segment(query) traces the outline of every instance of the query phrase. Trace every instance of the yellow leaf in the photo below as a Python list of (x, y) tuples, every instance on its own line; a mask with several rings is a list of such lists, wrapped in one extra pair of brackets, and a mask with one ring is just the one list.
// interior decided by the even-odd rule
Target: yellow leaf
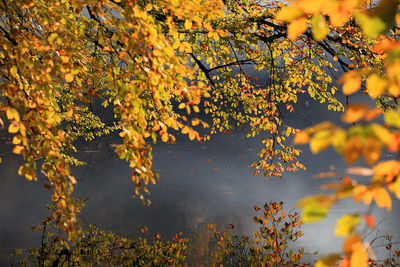
[(180, 103), (178, 107), (178, 109), (181, 109), (185, 108), (186, 104), (185, 106), (185, 103)]
[(392, 135), (388, 129), (378, 124), (374, 123), (373, 123), (369, 126), (373, 133), (373, 135), (379, 139), (381, 143), (385, 144), (386, 145), (389, 143), (392, 138)]
[(391, 161), (387, 161), (381, 162), (374, 167), (373, 170), (375, 176), (397, 176), (400, 172), (400, 162), (396, 160), (389, 160)]
[(349, 123), (353, 123), (361, 119), (367, 111), (368, 109), (368, 105), (366, 104), (349, 104), (349, 105), (342, 117), (342, 120), (345, 122)]
[(388, 84), (387, 80), (381, 77), (375, 73), (374, 73), (368, 77), (366, 82), (367, 92), (371, 97), (372, 98), (374, 99), (382, 95)]
[(324, 129), (324, 130), (319, 131), (311, 138), (310, 143), (310, 149), (313, 154), (318, 153), (323, 150), (327, 148), (331, 145), (332, 141), (332, 131), (328, 129)]
[(19, 130), (19, 124), (17, 122), (13, 121), (14, 122), (10, 123), (8, 130), (9, 133), (17, 133)]
[(352, 253), (350, 259), (350, 266), (362, 267), (366, 267), (368, 263), (368, 259), (366, 251), (363, 245), (360, 243), (357, 247)]
[(6, 111), (6, 115), (9, 120), (16, 119), (14, 120), (19, 121), (20, 119), (20, 118), (19, 114), (17, 110), (13, 108), (8, 108)]
[(379, 188), (375, 188), (372, 192), (373, 193), (373, 197), (377, 204), (377, 206), (381, 208), (386, 207), (388, 211), (390, 211), (392, 206), (392, 204), (390, 196), (387, 191), (383, 188), (381, 187), (377, 187)]
[(360, 74), (356, 71), (352, 70), (354, 71), (349, 71), (344, 74), (343, 75), (339, 80), (343, 85), (342, 89), (344, 94), (347, 95), (353, 94), (355, 92), (361, 87), (361, 78)]
[(18, 146), (15, 146), (12, 152), (16, 154), (22, 154), (24, 150), (25, 150), (23, 146), (16, 145)]
[(190, 127), (186, 126), (182, 129), (181, 133), (182, 131), (182, 134), (185, 134), (189, 132), (189, 128)]
[(194, 105), (193, 108), (193, 110), (197, 113), (200, 111), (197, 105)]
[(340, 255), (338, 254), (329, 254), (329, 255), (319, 259), (315, 264), (314, 267), (330, 267), (335, 266), (336, 262), (340, 259)]
[(400, 87), (396, 84), (390, 84), (390, 87), (389, 85), (388, 91), (390, 94), (391, 95), (395, 97), (398, 97), (400, 94)]
[(65, 81), (69, 83), (73, 81), (74, 79), (74, 75), (71, 73), (67, 73), (65, 76)]
[(337, 222), (335, 229), (335, 235), (338, 236), (346, 236), (350, 234), (355, 231), (355, 226), (360, 223), (360, 219), (359, 215), (355, 214), (346, 214), (348, 215), (343, 215)]
[(310, 137), (307, 133), (303, 131), (299, 131), (295, 136), (293, 142), (295, 144), (307, 144), (310, 138)]
[(184, 25), (184, 26), (186, 30), (190, 30), (192, 27), (192, 21), (190, 19), (186, 19)]
[(189, 138), (190, 140), (194, 140), (196, 136), (195, 134), (196, 132), (194, 130), (190, 129), (189, 134)]
[(288, 29), (287, 31), (288, 37), (292, 40), (296, 39), (296, 37), (303, 33), (307, 30), (307, 19), (306, 17), (302, 17), (293, 21), (288, 25)]
[(167, 142), (169, 138), (167, 137), (169, 137), (167, 132), (163, 132), (163, 135), (162, 133), (161, 138), (163, 142)]
[(13, 137), (12, 143), (16, 145), (20, 144), (22, 140), (21, 137), (22, 136), (17, 135)]
[(303, 12), (297, 7), (293, 5), (291, 5), (283, 8), (278, 12), (275, 18), (275, 19), (280, 21), (289, 22), (294, 20), (303, 15)]
[(380, 143), (375, 137), (371, 136), (366, 140), (363, 152), (364, 157), (367, 163), (367, 164), (372, 165), (380, 158), (381, 154), (381, 145)]
[(388, 187), (389, 190), (396, 195), (397, 198), (400, 199), (400, 176), (398, 176), (395, 181), (395, 182), (389, 184)]

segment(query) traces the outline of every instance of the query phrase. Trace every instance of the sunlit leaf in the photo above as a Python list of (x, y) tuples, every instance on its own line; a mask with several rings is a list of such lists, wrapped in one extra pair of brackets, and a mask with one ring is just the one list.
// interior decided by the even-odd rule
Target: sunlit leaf
[(356, 224), (357, 226), (360, 222), (360, 216), (356, 214), (346, 214), (348, 215), (344, 215), (340, 218), (338, 220), (336, 224), (335, 231), (335, 235), (338, 236), (346, 236), (354, 232), (355, 230)]
[(342, 76), (339, 80), (343, 85), (342, 90), (343, 88), (343, 93), (347, 95), (353, 94), (354, 92), (358, 91), (361, 86), (361, 78), (360, 74), (356, 71), (352, 70), (354, 71), (349, 71), (342, 75)]
[(361, 119), (367, 111), (368, 109), (368, 105), (366, 104), (349, 104), (345, 112), (342, 117), (342, 119), (344, 122), (351, 123), (355, 122)]
[(307, 19), (308, 18), (302, 17), (292, 21), (288, 26), (288, 37), (293, 40), (297, 38), (296, 37), (303, 33), (307, 30)]

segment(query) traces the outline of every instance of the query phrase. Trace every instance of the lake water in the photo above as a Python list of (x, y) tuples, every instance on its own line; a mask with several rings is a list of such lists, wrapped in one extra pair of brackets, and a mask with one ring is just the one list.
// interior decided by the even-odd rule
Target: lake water
[[(346, 167), (342, 159), (331, 150), (313, 156), (304, 145), (302, 157), (308, 170), (293, 174), (288, 172), (283, 178), (264, 179), (262, 175), (252, 176), (252, 170), (248, 166), (257, 159), (257, 153), (261, 145), (259, 138), (251, 139), (245, 138), (245, 131), (232, 131), (231, 135), (219, 134), (212, 137), (211, 141), (203, 143), (190, 142), (186, 136), (177, 135), (177, 145), (157, 144), (154, 148), (154, 169), (159, 171), (160, 179), (155, 186), (150, 186), (152, 206), (144, 207), (139, 199), (131, 199), (133, 186), (130, 180), (131, 169), (107, 149), (109, 144), (119, 141), (116, 137), (103, 138), (86, 145), (80, 156), (88, 162), (88, 166), (75, 169), (74, 174), (78, 180), (75, 192), (77, 197), (90, 198), (80, 217), (84, 225), (95, 224), (101, 228), (133, 238), (142, 235), (140, 228), (147, 225), (152, 233), (159, 233), (167, 239), (179, 231), (183, 231), (184, 236), (195, 237), (195, 233), (206, 223), (214, 223), (222, 226), (232, 224), (236, 233), (250, 234), (256, 230), (256, 226), (252, 221), (254, 205), (262, 206), (267, 201), (283, 201), (287, 211), (294, 209), (296, 202), (304, 196), (320, 193), (319, 185), (330, 182), (337, 178), (316, 179), (312, 176), (323, 171), (336, 170), (339, 177), (345, 175), (344, 171)], [(42, 182), (29, 182), (16, 174), (20, 156), (7, 154), (11, 147), (6, 135), (0, 138), (0, 151), (3, 162), (0, 167), (0, 266), (8, 265), (10, 250), (17, 248), (27, 248), (40, 245), (40, 233), (32, 233), (29, 227), (40, 224), (42, 218), (49, 214), (45, 207), (50, 198), (50, 192), (44, 189)], [(311, 251), (319, 251), (322, 255), (328, 252), (340, 252), (342, 239), (334, 236), (335, 221), (340, 215), (350, 212), (366, 212), (367, 206), (355, 205), (351, 200), (340, 202), (332, 208), (328, 217), (320, 223), (308, 224), (301, 227), (305, 235), (295, 244)], [(301, 128), (326, 120), (338, 121), (340, 114), (327, 111), (323, 105), (313, 104), (309, 99), (302, 99), (296, 112), (286, 119), (294, 126)], [(394, 239), (399, 240), (400, 210), (399, 201), (394, 200), (392, 213), (387, 214), (385, 210), (373, 208), (373, 214), (377, 216), (378, 220), (386, 218), (378, 229), (380, 235), (388, 231), (394, 234)], [(201, 238), (196, 237), (194, 246), (202, 246)], [(201, 259), (201, 248), (197, 252)], [(96, 150), (104, 151), (97, 154)], [(363, 164), (362, 160), (356, 164)]]

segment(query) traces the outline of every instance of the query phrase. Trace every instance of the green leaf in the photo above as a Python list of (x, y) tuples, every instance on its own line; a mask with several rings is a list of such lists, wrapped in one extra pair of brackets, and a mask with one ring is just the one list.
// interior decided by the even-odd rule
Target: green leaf
[(384, 114), (384, 118), (385, 122), (391, 126), (398, 128), (400, 128), (400, 111), (388, 110), (390, 111), (385, 112)]
[(329, 29), (324, 18), (319, 14), (314, 14), (312, 18), (311, 23), (313, 38), (317, 41), (322, 41), (326, 36), (329, 33)]

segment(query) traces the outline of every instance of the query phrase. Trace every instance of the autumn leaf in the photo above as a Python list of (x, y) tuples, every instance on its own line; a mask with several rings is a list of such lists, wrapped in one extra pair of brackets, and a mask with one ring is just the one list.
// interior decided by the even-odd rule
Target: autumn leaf
[(377, 206), (381, 208), (386, 207), (388, 211), (390, 211), (392, 207), (392, 202), (390, 196), (387, 191), (383, 188), (381, 187), (377, 187), (372, 190), (373, 199), (374, 199), (377, 205)]
[(380, 158), (381, 154), (381, 145), (379, 141), (375, 137), (371, 136), (369, 136), (366, 141), (365, 144), (363, 152), (364, 157), (368, 165), (372, 165)]
[(330, 254), (326, 256), (319, 259), (318, 260), (315, 264), (314, 266), (317, 267), (328, 267), (335, 266), (336, 262), (340, 259), (340, 254)]
[(293, 141), (294, 144), (307, 144), (310, 138), (310, 137), (307, 133), (303, 131), (300, 131), (296, 133)]
[(308, 24), (307, 26), (307, 21), (308, 21), (306, 17), (302, 17), (292, 21), (288, 26), (288, 37), (292, 40), (296, 39), (296, 37), (303, 33), (307, 30)]
[(342, 120), (345, 122), (349, 123), (353, 123), (359, 120), (364, 116), (368, 109), (368, 105), (366, 104), (349, 104), (345, 112), (342, 117)]
[(13, 150), (13, 153), (18, 154), (22, 154), (24, 152), (25, 148), (22, 146), (16, 145)]
[(372, 229), (375, 227), (375, 217), (370, 215), (365, 215), (364, 218), (365, 221), (368, 226)]
[(360, 138), (358, 135), (354, 135), (347, 139), (347, 140), (343, 148), (343, 152), (342, 153), (345, 160), (347, 164), (351, 164), (357, 161), (361, 155), (363, 146)]
[(342, 89), (344, 94), (347, 95), (353, 94), (355, 92), (361, 87), (361, 77), (359, 73), (357, 71), (353, 70), (354, 71), (349, 71), (342, 75), (342, 76), (338, 81), (343, 84), (343, 85)]
[(360, 222), (360, 216), (356, 214), (346, 214), (348, 215), (344, 215), (339, 219), (338, 220), (335, 229), (335, 235), (338, 236), (346, 236), (354, 232), (355, 230), (355, 226), (359, 224)]
[(74, 79), (74, 75), (71, 73), (67, 73), (65, 76), (65, 81), (68, 83), (72, 82)]
[(366, 82), (367, 92), (371, 97), (372, 98), (374, 99), (382, 95), (388, 84), (387, 80), (381, 77), (375, 73), (374, 73), (368, 77)]
[(310, 143), (310, 148), (312, 153), (317, 153), (327, 148), (331, 145), (332, 141), (332, 131), (327, 129), (326, 129), (319, 131), (311, 138)]

